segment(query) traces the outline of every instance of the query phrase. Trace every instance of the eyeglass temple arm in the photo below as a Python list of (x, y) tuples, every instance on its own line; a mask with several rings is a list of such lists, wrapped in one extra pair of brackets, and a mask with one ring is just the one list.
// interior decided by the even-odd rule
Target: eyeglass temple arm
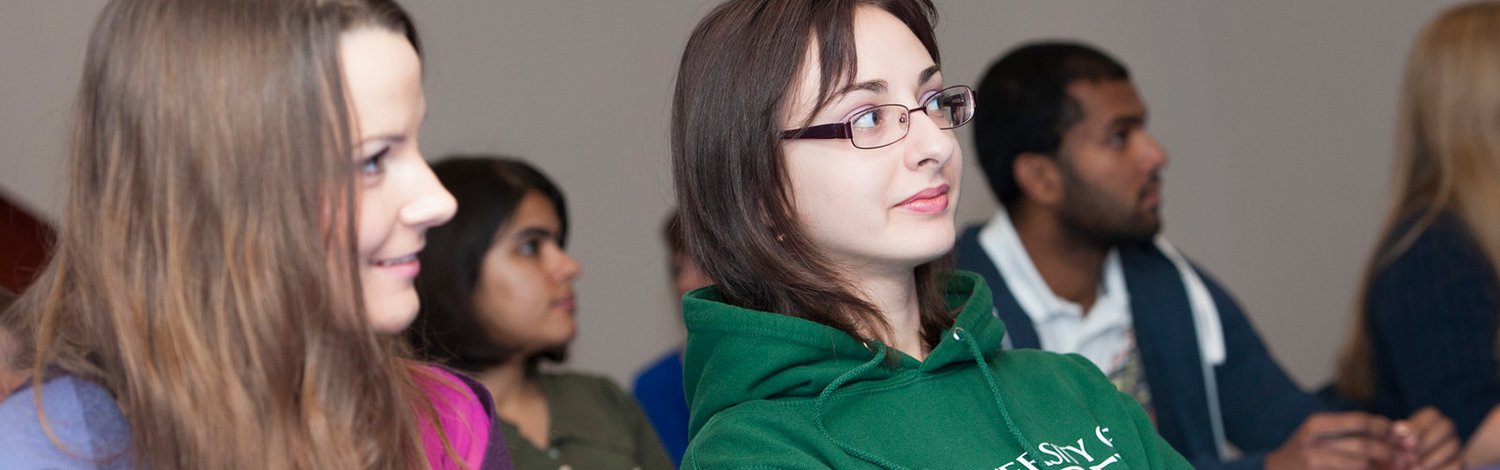
[(831, 123), (783, 131), (782, 136), (783, 139), (837, 139), (850, 138), (849, 127), (848, 123)]

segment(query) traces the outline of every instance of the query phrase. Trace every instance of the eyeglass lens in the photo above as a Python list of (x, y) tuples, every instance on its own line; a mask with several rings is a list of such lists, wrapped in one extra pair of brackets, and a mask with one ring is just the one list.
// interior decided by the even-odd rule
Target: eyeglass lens
[[(876, 148), (892, 144), (905, 136), (909, 129), (909, 110), (904, 106), (895, 104), (874, 107), (855, 116), (848, 122), (852, 143), (858, 148)], [(972, 117), (974, 110), (974, 101), (970, 88), (958, 86), (945, 89), (932, 96), (921, 107), (941, 129), (952, 129), (966, 124)]]

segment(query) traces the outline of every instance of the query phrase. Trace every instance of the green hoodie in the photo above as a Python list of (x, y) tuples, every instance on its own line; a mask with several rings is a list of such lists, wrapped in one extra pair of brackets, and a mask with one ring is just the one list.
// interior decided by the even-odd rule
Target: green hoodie
[(962, 311), (924, 362), (897, 352), (898, 361), (886, 361), (886, 346), (872, 341), (869, 346), (836, 329), (807, 320), (728, 305), (714, 286), (697, 290), (684, 297), (684, 315), (688, 333), (684, 362), (685, 388), (691, 408), (690, 443), (681, 468), (913, 468), (1025, 470), (1062, 469), (1192, 468), (1156, 432), (1136, 401), (1115, 389), (1096, 367), (1078, 355), (1063, 356), (1038, 350), (1002, 351), (1003, 325), (992, 313), (991, 294), (977, 274), (957, 272), (947, 286), (947, 302)]

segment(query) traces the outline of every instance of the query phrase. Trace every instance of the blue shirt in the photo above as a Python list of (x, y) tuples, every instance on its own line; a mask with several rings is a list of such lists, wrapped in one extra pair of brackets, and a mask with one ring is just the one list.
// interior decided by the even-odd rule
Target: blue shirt
[(58, 440), (53, 442), (43, 429), (36, 410), (35, 391), (31, 386), (23, 386), (0, 402), (0, 439), (0, 455), (4, 455), (5, 467), (10, 468), (88, 469), (130, 469), (134, 463), (127, 451), (130, 443), (129, 427), (112, 396), (98, 384), (69, 375), (62, 375), (49, 380), (41, 386), (42, 403), (48, 426)]
[(689, 410), (684, 391), (682, 353), (680, 348), (674, 348), (667, 354), (652, 363), (640, 372), (633, 385), (633, 394), (655, 429), (661, 442), (673, 460), (674, 465), (679, 465), (689, 440), (688, 434)]

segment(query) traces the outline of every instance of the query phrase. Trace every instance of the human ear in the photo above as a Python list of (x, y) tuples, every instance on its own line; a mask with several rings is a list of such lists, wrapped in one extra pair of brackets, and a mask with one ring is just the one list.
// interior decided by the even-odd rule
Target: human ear
[(1012, 173), (1023, 196), (1034, 204), (1044, 207), (1054, 207), (1060, 203), (1064, 192), (1063, 183), (1058, 163), (1054, 157), (1037, 153), (1026, 152), (1019, 155), (1013, 162)]

